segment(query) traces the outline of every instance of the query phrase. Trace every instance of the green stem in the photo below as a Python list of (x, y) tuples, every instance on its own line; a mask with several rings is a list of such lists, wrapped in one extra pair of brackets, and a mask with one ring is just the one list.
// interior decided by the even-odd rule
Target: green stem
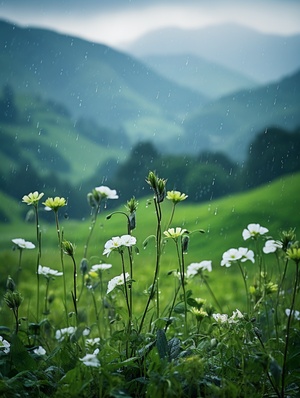
[(48, 295), (50, 280), (50, 278), (46, 278), (46, 286), (44, 302), (44, 314), (47, 315), (48, 315), (50, 311), (49, 312), (48, 305)]
[(173, 218), (174, 216), (176, 203), (173, 202), (173, 204), (170, 217), (169, 221), (167, 225), (166, 230), (169, 228), (173, 220)]
[(122, 265), (122, 270), (124, 281), (124, 290), (126, 302), (129, 318), (130, 320), (131, 318), (131, 310), (128, 295), (128, 287), (126, 281), (126, 273), (125, 268), (124, 255), (122, 250), (120, 250), (121, 259)]
[[(176, 288), (173, 300), (171, 306), (169, 310), (169, 313), (168, 318), (172, 318), (171, 317), (176, 301), (177, 297), (181, 287), (181, 286), (180, 282)], [(167, 326), (166, 327), (167, 329)]]
[(177, 238), (175, 241), (177, 254), (179, 265), (179, 266), (181, 285), (183, 291), (184, 311), (184, 315), (185, 321), (184, 323), (185, 337), (187, 337), (187, 302), (186, 297), (185, 280), (185, 276), (184, 257), (181, 245), (179, 250), (179, 246)]
[(206, 286), (209, 292), (216, 304), (220, 312), (220, 313), (224, 313), (223, 312), (222, 308), (213, 292), (204, 276), (202, 276), (202, 280)]
[(154, 198), (157, 219), (156, 240), (156, 260), (154, 276), (153, 281), (147, 302), (144, 310), (139, 328), (139, 332), (137, 333), (141, 333), (145, 319), (145, 318), (147, 314), (150, 303), (153, 298), (154, 293), (156, 288), (157, 292), (157, 319), (159, 316), (159, 294), (158, 283), (160, 263), (161, 249), (161, 217), (162, 219), (161, 209), (159, 203), (158, 203), (156, 198)]
[(58, 216), (58, 211), (55, 211), (55, 219), (57, 232), (59, 245), (60, 251), (60, 256), (62, 269), (63, 275), (63, 279), (64, 299), (64, 305), (66, 317), (67, 325), (69, 324), (69, 320), (67, 308), (67, 302), (66, 283), (66, 278), (65, 271), (63, 254), (62, 241), (62, 234), (60, 230)]
[(250, 316), (250, 308), (249, 299), (248, 288), (246, 278), (246, 276), (241, 264), (239, 260), (238, 262), (239, 268), (241, 272), (243, 278), (246, 294), (246, 305), (248, 316)]
[(97, 326), (100, 339), (102, 337), (101, 335), (101, 331), (99, 321), (99, 313), (97, 307), (96, 299), (95, 297), (95, 293), (93, 287), (91, 288), (93, 301), (96, 317)]
[[(280, 281), (278, 285), (277, 293), (276, 297), (275, 312), (275, 328), (277, 345), (279, 348), (279, 334), (278, 327), (279, 325), (278, 312), (280, 297), (280, 293), (283, 286), (284, 280), (286, 275), (288, 263), (289, 261), (287, 257), (285, 264), (284, 269), (281, 280)], [(280, 273), (280, 268), (279, 270), (279, 275)]]
[(88, 234), (87, 240), (84, 247), (84, 253), (83, 257), (86, 258), (87, 258), (87, 253), (90, 240), (93, 233), (97, 218), (100, 210), (101, 202), (97, 205), (97, 206), (93, 215), (91, 223), (89, 235)]
[(37, 203), (34, 207), (35, 212), (36, 226), (36, 236), (38, 247), (38, 251), (36, 267), (37, 285), (37, 301), (36, 316), (37, 322), (39, 322), (39, 318), (40, 298), (40, 276), (38, 272), (39, 265), (41, 256), (41, 235), (39, 222), (38, 207)]
[(20, 247), (18, 248), (19, 252), (19, 257), (18, 266), (16, 279), (16, 283), (17, 287), (19, 283), (19, 276), (21, 272), (22, 268), (21, 266), (22, 258), (23, 249)]
[(77, 271), (76, 262), (74, 257), (72, 254), (71, 259), (72, 257), (73, 267), (73, 286), (74, 292), (72, 292), (72, 296), (74, 305), (74, 309), (76, 318), (76, 322), (78, 323), (78, 317), (77, 300)]
[(281, 393), (281, 397), (284, 398), (285, 382), (285, 378), (287, 371), (287, 359), (289, 342), (291, 321), (294, 314), (294, 310), (296, 295), (298, 285), (299, 275), (299, 261), (296, 261), (296, 272), (294, 286), (293, 291), (292, 300), (290, 308), (290, 312), (288, 317), (286, 331), (286, 337), (284, 353), (283, 361), (282, 374)]

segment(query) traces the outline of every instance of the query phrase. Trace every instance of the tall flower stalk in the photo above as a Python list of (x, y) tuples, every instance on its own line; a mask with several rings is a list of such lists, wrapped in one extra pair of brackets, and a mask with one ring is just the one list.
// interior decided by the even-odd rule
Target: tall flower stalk
[(54, 212), (55, 218), (56, 228), (58, 240), (58, 243), (60, 251), (60, 257), (63, 275), (63, 284), (64, 300), (64, 304), (66, 316), (67, 323), (68, 325), (68, 317), (67, 302), (66, 283), (65, 266), (64, 268), (63, 249), (62, 245), (63, 235), (63, 231), (60, 230), (59, 219), (58, 214), (58, 210), (62, 207), (66, 206), (67, 203), (65, 198), (61, 197), (57, 197), (53, 198), (49, 197), (43, 204), (44, 204), (46, 209), (48, 210), (52, 210)]
[(41, 258), (42, 252), (41, 232), (40, 229), (39, 218), (38, 207), (40, 199), (44, 196), (44, 193), (40, 193), (36, 191), (23, 196), (22, 201), (28, 205), (32, 205), (34, 209), (36, 225), (36, 238), (38, 247), (38, 251), (36, 265), (37, 288), (37, 302), (36, 315), (37, 323), (39, 320), (39, 309), (40, 289), (39, 266)]
[(103, 201), (105, 202), (105, 206), (108, 199), (118, 199), (118, 196), (116, 190), (113, 190), (106, 186), (100, 186), (93, 189), (87, 196), (88, 202), (92, 209), (91, 224), (89, 228), (89, 232), (84, 248), (84, 252), (83, 257), (87, 259), (87, 254), (90, 241), (96, 224), (97, 218), (100, 212), (101, 206)]
[(179, 227), (175, 229), (171, 228), (164, 232), (164, 234), (167, 238), (171, 238), (175, 243), (177, 256), (179, 267), (179, 271), (181, 286), (183, 292), (184, 314), (184, 323), (185, 337), (187, 337), (187, 301), (186, 292), (185, 271), (184, 252), (182, 242), (186, 233), (187, 235), (188, 233), (187, 229), (182, 229)]
[(19, 251), (19, 256), (17, 272), (16, 277), (16, 284), (18, 285), (19, 280), (19, 276), (22, 270), (22, 258), (23, 250), (26, 249), (34, 249), (35, 247), (35, 245), (31, 242), (23, 240), (25, 239), (19, 238), (14, 238), (16, 239), (12, 239), (12, 241), (16, 246), (16, 247)]
[(154, 273), (153, 282), (151, 286), (148, 298), (141, 320), (139, 328), (139, 334), (142, 330), (146, 315), (148, 312), (149, 306), (155, 294), (156, 294), (156, 317), (159, 318), (160, 311), (159, 288), (159, 277), (160, 265), (162, 241), (162, 216), (161, 203), (164, 199), (166, 195), (166, 179), (158, 178), (154, 172), (150, 171), (146, 180), (154, 192), (154, 200), (157, 222), (155, 239), (156, 247), (156, 252), (155, 269)]
[(38, 274), (44, 276), (46, 280), (46, 286), (44, 300), (44, 314), (47, 315), (51, 312), (50, 311), (48, 305), (49, 300), (48, 296), (50, 281), (56, 277), (57, 276), (61, 276), (64, 274), (63, 273), (56, 270), (51, 269), (51, 268), (39, 265), (38, 272)]
[(75, 315), (77, 324), (78, 324), (78, 318), (77, 297), (77, 268), (75, 259), (74, 254), (75, 248), (73, 244), (70, 242), (65, 240), (63, 241), (62, 242), (62, 249), (65, 254), (71, 257), (73, 265), (73, 291), (71, 291), (72, 299), (73, 302)]
[[(136, 238), (131, 235), (127, 234), (126, 235), (114, 237), (105, 243), (103, 254), (109, 256), (112, 251), (116, 251), (120, 254), (121, 258), (122, 270), (122, 276), (123, 280), (121, 284), (124, 285), (124, 293), (128, 314), (127, 333), (129, 337), (131, 333), (132, 321), (132, 293), (128, 294), (128, 289), (131, 293), (132, 287), (132, 277), (126, 270), (125, 266), (124, 251), (125, 247), (127, 247), (129, 252), (130, 266), (131, 273), (133, 268), (132, 263), (132, 248), (136, 243)], [(110, 293), (118, 283), (115, 285), (111, 282), (108, 286), (108, 293)], [(127, 358), (129, 353), (129, 338), (126, 341), (126, 352)], [(128, 287), (128, 283), (130, 283), (130, 290)], [(120, 277), (118, 277), (119, 282)]]

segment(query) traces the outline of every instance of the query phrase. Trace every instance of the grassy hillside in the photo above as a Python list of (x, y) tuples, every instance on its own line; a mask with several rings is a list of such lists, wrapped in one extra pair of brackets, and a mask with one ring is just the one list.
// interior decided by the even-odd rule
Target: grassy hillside
[[(178, 205), (172, 226), (181, 226), (191, 231), (203, 228), (206, 234), (192, 233), (188, 253), (185, 257), (186, 264), (207, 260), (213, 260), (213, 271), (209, 277), (209, 281), (215, 293), (225, 306), (236, 306), (243, 299), (239, 295), (239, 288), (241, 281), (239, 270), (233, 267), (226, 269), (219, 266), (223, 252), (230, 248), (243, 246), (253, 248), (252, 242), (242, 240), (242, 230), (250, 223), (258, 223), (268, 228), (271, 236), (278, 240), (280, 231), (292, 227), (299, 233), (300, 215), (298, 211), (300, 204), (298, 192), (300, 184), (300, 174), (295, 174), (281, 179), (258, 189), (200, 205), (190, 205), (187, 201)], [(132, 232), (137, 239), (140, 254), (135, 256), (134, 264), (136, 284), (142, 290), (149, 286), (154, 268), (154, 260), (155, 248), (152, 240), (144, 251), (142, 243), (146, 237), (155, 233), (155, 216), (154, 207), (145, 200), (140, 201), (137, 213), (137, 228)], [(103, 261), (114, 264), (109, 277), (120, 274), (121, 270), (120, 257), (113, 252), (108, 259), (102, 255), (105, 242), (113, 236), (126, 234), (126, 218), (117, 213), (108, 221), (105, 216), (109, 213), (109, 208), (100, 213), (90, 245), (88, 255), (90, 265)], [(0, 255), (2, 275), (2, 287), (5, 282), (7, 269), (13, 274), (18, 262), (18, 254), (12, 251), (11, 239), (19, 237), (35, 242), (35, 226), (16, 218), (13, 223), (0, 225)], [(57, 269), (60, 267), (57, 239), (53, 216), (53, 223), (41, 222), (43, 249), (41, 264)], [(89, 221), (76, 222), (62, 218), (60, 223), (64, 231), (64, 238), (76, 244), (76, 259), (79, 264), (83, 255), (83, 249), (89, 230)], [(172, 241), (167, 241), (162, 258), (161, 281), (162, 294), (168, 295), (173, 287), (173, 276), (167, 276), (168, 271), (177, 268), (175, 246)], [(23, 255), (23, 272), (29, 280), (34, 274), (36, 252), (27, 250)], [(17, 214), (24, 214), (28, 209), (26, 205), (13, 202), (8, 207)], [(163, 225), (169, 220), (171, 205), (166, 200), (163, 204)], [(203, 285), (198, 285), (195, 293), (201, 297), (209, 298), (208, 292)], [(249, 279), (254, 273), (255, 265), (249, 264)], [(267, 259), (271, 267), (275, 258), (271, 253)], [(7, 210), (8, 204), (7, 197), (2, 196), (2, 202)], [(120, 204), (120, 211), (125, 208)], [(71, 268), (68, 268), (70, 275), (71, 282)]]

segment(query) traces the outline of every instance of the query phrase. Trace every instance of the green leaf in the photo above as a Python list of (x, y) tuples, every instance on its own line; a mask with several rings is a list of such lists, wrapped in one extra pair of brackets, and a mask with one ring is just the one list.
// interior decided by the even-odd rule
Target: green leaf
[(278, 363), (274, 358), (271, 358), (269, 368), (269, 370), (271, 374), (272, 375), (275, 382), (276, 386), (279, 386), (281, 378), (282, 373), (282, 369)]
[(170, 339), (168, 343), (169, 351), (170, 355), (170, 359), (176, 359), (180, 353), (181, 349), (180, 345), (181, 343), (179, 339), (175, 337), (171, 339)]
[(160, 359), (163, 359), (168, 358), (169, 360), (169, 348), (165, 332), (163, 329), (158, 329), (157, 332), (157, 339), (156, 344)]
[(18, 372), (25, 371), (31, 371), (37, 369), (37, 364), (27, 351), (17, 334), (13, 334), (11, 342), (11, 351), (10, 349), (12, 361)]
[(178, 302), (174, 308), (174, 312), (178, 314), (183, 314), (185, 311), (185, 306), (183, 302), (180, 302), (179, 304)]

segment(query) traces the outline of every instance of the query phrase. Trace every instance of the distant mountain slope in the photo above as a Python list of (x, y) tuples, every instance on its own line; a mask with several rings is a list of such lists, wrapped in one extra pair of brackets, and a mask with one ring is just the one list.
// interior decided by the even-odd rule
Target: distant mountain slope
[(295, 72), (300, 66), (300, 59), (299, 55), (300, 43), (300, 35), (288, 36), (279, 36), (261, 33), (246, 27), (234, 24), (223, 24), (204, 28), (187, 30), (176, 28), (168, 28), (156, 30), (145, 35), (135, 41), (124, 49), (131, 54), (141, 57), (145, 57), (151, 55), (171, 55), (188, 54), (199, 56), (245, 75), (254, 80), (264, 83), (279, 79), (288, 74)]
[(155, 134), (161, 136), (162, 130), (166, 139), (182, 132), (180, 117), (206, 101), (205, 97), (198, 92), (186, 89), (162, 77), (134, 58), (103, 45), (91, 43), (83, 40), (41, 29), (21, 28), (2, 21), (0, 25), (0, 60), (1, 64), (0, 85), (9, 84), (20, 92), (38, 94), (45, 98), (62, 103), (69, 109), (75, 118), (83, 116), (93, 118), (101, 125), (124, 129), (133, 141), (151, 137)]
[(279, 126), (291, 131), (300, 125), (300, 71), (280, 81), (252, 90), (244, 90), (205, 105), (199, 109), (199, 111), (189, 115), (185, 122), (186, 135), (184, 140), (186, 147), (197, 152), (204, 150), (223, 151), (232, 157), (240, 160), (244, 158), (249, 145), (254, 139), (256, 134), (266, 128), (272, 126)]
[[(107, 161), (112, 161), (116, 164), (125, 158), (126, 151), (121, 146), (127, 141), (125, 137), (112, 130), (109, 131), (93, 124), (84, 126), (75, 124), (66, 109), (50, 101), (44, 100), (40, 97), (15, 94), (13, 101), (10, 105), (16, 108), (16, 117), (9, 121), (0, 119), (0, 135), (1, 139), (0, 152), (1, 175), (0, 182), (0, 188), (7, 185), (6, 181), (13, 181), (17, 172), (23, 172), (24, 178), (29, 178), (28, 189), (35, 189), (35, 181), (30, 180), (31, 173), (40, 177), (49, 177), (67, 182), (72, 186), (79, 184), (95, 175)], [(101, 183), (107, 175), (99, 172), (98, 179), (94, 184)], [(17, 193), (19, 188), (25, 181), (20, 181), (14, 189)], [(2, 110), (2, 99), (0, 93), (0, 109)], [(97, 131), (97, 136), (92, 135)]]
[(182, 54), (172, 55), (155, 55), (143, 57), (141, 60), (162, 75), (169, 78), (182, 85), (205, 94), (208, 98), (217, 98), (238, 90), (255, 87), (258, 83), (253, 80), (248, 78), (239, 73), (218, 64), (208, 61), (203, 58), (187, 54)]

